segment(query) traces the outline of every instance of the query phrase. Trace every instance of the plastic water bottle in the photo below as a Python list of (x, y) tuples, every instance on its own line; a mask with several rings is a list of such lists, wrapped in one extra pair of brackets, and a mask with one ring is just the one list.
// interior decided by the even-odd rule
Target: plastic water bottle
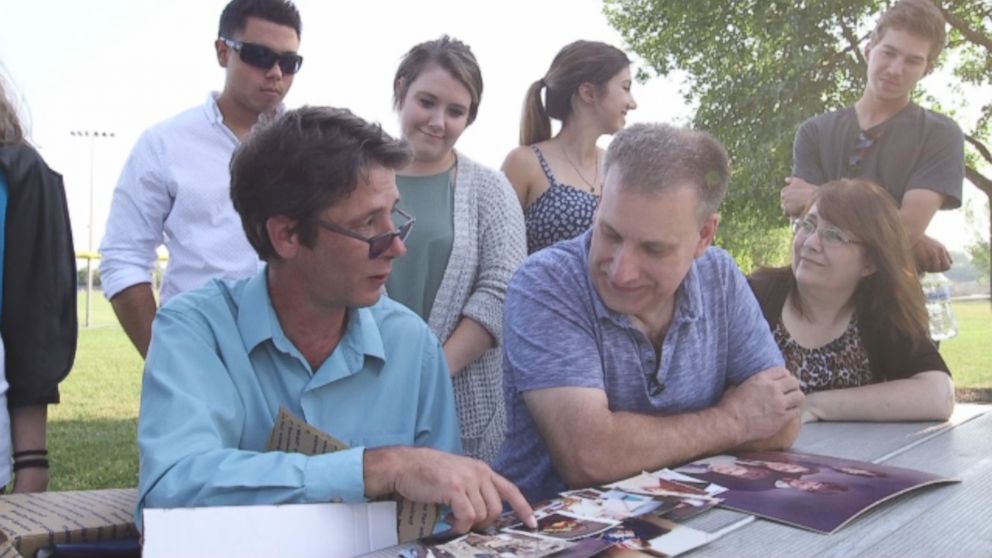
[(922, 286), (926, 301), (926, 306), (929, 318), (929, 331), (931, 339), (937, 342), (957, 336), (957, 327), (951, 304), (951, 283), (943, 273), (927, 273), (922, 280)]

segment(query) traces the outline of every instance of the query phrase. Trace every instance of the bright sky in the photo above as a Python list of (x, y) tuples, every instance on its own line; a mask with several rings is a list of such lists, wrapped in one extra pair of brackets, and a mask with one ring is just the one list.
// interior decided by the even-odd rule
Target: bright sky
[[(93, 249), (99, 246), (115, 182), (127, 155), (143, 129), (205, 100), (208, 92), (223, 87), (223, 70), (217, 65), (212, 46), (224, 0), (0, 0), (0, 63), (18, 91), (30, 123), (32, 139), (50, 165), (64, 175), (77, 250), (90, 250), (90, 164), (93, 170)], [(529, 84), (543, 75), (558, 49), (576, 39), (600, 40), (623, 47), (620, 35), (607, 24), (598, 0), (558, 0), (482, 2), (447, 0), (345, 2), (322, 0), (297, 0), (303, 20), (301, 52), (306, 61), (285, 101), (289, 108), (311, 103), (346, 107), (396, 134), (399, 128), (391, 104), (391, 82), (400, 57), (415, 43), (449, 34), (470, 44), (482, 67), (485, 89), (478, 119), (462, 136), (457, 148), (481, 162), (497, 168), (508, 151), (516, 146), (522, 98)], [(687, 122), (690, 114), (679, 93), (677, 81), (657, 77), (633, 90), (640, 108), (628, 115), (628, 123), (643, 121)], [(938, 237), (955, 247), (966, 241), (958, 212), (941, 212)], [(113, 132), (115, 137), (94, 140), (70, 136), (72, 130)]]

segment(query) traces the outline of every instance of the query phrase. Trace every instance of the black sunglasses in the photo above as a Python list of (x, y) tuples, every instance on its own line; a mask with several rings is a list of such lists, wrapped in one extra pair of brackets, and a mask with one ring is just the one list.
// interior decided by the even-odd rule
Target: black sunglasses
[(369, 243), (369, 259), (376, 259), (389, 249), (392, 245), (393, 239), (398, 237), (401, 241), (405, 241), (411, 230), (416, 219), (413, 216), (398, 208), (394, 208), (393, 212), (398, 214), (407, 220), (395, 230), (368, 238), (348, 229), (326, 221), (318, 220), (318, 225), (328, 230), (365, 242)]
[(222, 41), (232, 49), (239, 53), (240, 59), (247, 64), (268, 71), (277, 61), (282, 74), (291, 75), (297, 73), (301, 68), (303, 61), (303, 57), (295, 53), (278, 53), (267, 47), (259, 44), (249, 43), (221, 37)]
[(855, 178), (860, 175), (866, 155), (878, 139), (878, 135), (861, 130), (857, 139), (853, 153), (848, 157), (848, 178)]

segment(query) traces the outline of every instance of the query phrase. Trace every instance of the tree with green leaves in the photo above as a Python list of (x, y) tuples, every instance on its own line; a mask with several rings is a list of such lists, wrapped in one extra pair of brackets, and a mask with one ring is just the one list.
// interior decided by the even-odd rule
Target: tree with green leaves
[[(721, 138), (735, 162), (733, 186), (723, 207), (724, 222), (719, 242), (732, 251), (745, 270), (755, 264), (782, 261), (781, 240), (785, 221), (779, 206), (779, 192), (791, 169), (793, 139), (798, 126), (810, 116), (853, 104), (863, 92), (866, 72), (864, 50), (876, 16), (893, 2), (882, 0), (783, 1), (779, 0), (692, 0), (605, 0), (605, 14), (629, 45), (655, 73), (664, 76), (680, 71), (687, 75), (683, 96), (696, 108), (692, 124)], [(966, 133), (966, 178), (989, 197), (992, 193), (992, 94), (983, 98), (965, 97), (962, 91), (992, 87), (992, 3), (987, 0), (933, 0), (949, 24), (948, 45), (939, 62), (944, 71), (923, 80), (917, 90), (920, 104), (952, 116)], [(964, 122), (965, 105), (983, 102), (977, 116)]]
[(980, 282), (988, 284), (990, 279), (990, 240), (977, 232), (977, 224), (991, 219), (989, 202), (986, 200), (984, 204), (979, 204), (978, 210), (971, 204), (967, 204), (965, 208), (965, 222), (969, 232), (973, 234), (972, 242), (966, 248), (967, 252), (971, 259), (972, 264), (978, 272), (978, 278)]

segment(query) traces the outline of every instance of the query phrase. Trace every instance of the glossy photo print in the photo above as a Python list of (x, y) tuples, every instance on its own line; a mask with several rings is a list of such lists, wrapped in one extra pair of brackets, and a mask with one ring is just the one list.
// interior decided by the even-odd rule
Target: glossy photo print
[(706, 458), (678, 468), (678, 472), (728, 488), (720, 497), (724, 499), (723, 506), (800, 527), (831, 534), (865, 511), (899, 494), (925, 486), (958, 481), (919, 471), (818, 455), (789, 452), (743, 452)]

